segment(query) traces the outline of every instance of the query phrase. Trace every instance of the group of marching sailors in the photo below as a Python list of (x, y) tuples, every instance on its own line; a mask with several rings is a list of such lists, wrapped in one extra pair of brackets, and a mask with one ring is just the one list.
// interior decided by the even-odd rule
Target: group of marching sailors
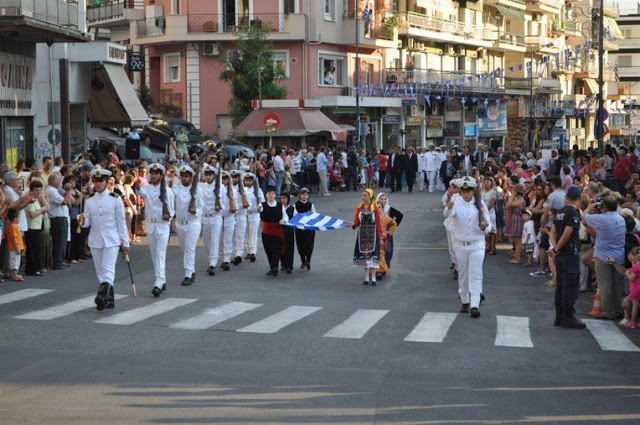
[[(183, 255), (184, 278), (180, 285), (190, 287), (196, 280), (196, 249), (198, 238), (202, 236), (208, 260), (207, 274), (214, 277), (221, 257), (220, 269), (230, 271), (230, 264), (240, 265), (244, 259), (252, 262), (256, 260), (258, 236), (262, 223), (262, 242), (269, 264), (268, 276), (277, 276), (280, 267), (287, 273), (292, 273), (295, 239), (303, 268), (309, 269), (314, 245), (315, 232), (282, 226), (296, 214), (315, 210), (306, 188), (300, 189), (299, 200), (291, 206), (289, 195), (285, 193), (276, 201), (276, 188), (270, 187), (263, 193), (254, 174), (237, 170), (225, 171), (203, 162), (197, 171), (185, 164), (178, 168), (178, 177), (171, 181), (166, 177), (166, 169), (162, 164), (154, 163), (147, 167), (148, 177), (142, 184), (136, 184), (136, 193), (144, 199), (146, 218), (146, 229), (155, 275), (152, 295), (157, 298), (167, 290), (165, 267), (167, 248), (171, 234), (171, 223), (174, 219), (175, 229)], [(106, 191), (106, 183), (111, 174), (108, 170), (98, 169), (91, 172), (95, 192), (87, 199), (84, 213), (77, 217), (81, 226), (91, 228), (88, 240), (100, 284), (95, 301), (98, 310), (114, 307), (113, 283), (118, 252), (128, 253), (129, 242), (122, 200), (115, 194)]]

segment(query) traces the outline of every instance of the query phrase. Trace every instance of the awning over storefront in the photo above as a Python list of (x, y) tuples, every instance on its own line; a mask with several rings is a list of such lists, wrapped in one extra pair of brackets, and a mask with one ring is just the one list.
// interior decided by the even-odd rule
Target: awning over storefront
[(496, 8), (500, 14), (508, 18), (510, 18), (518, 20), (524, 20), (524, 14), (521, 12), (504, 6), (496, 5), (494, 6)]
[[(264, 108), (262, 109), (254, 109), (234, 131), (237, 136), (258, 137), (266, 137), (270, 136), (279, 137), (303, 137), (326, 131), (332, 133), (332, 139), (336, 141), (344, 141), (347, 137), (347, 131), (336, 124), (318, 109), (314, 108)], [(265, 118), (271, 114), (275, 114), (278, 124), (274, 132), (268, 132), (265, 123)]]
[(147, 125), (149, 121), (148, 115), (143, 108), (127, 75), (121, 65), (106, 63), (95, 69), (89, 96), (88, 113), (89, 122), (94, 127), (135, 127)]
[(585, 88), (591, 93), (586, 93), (592, 95), (597, 95), (599, 92), (598, 86), (597, 82), (593, 79), (589, 78), (585, 78), (584, 80), (585, 84)]
[(608, 28), (612, 36), (617, 39), (624, 39), (624, 36), (617, 23), (613, 18), (606, 16), (604, 16), (604, 24), (605, 28)]

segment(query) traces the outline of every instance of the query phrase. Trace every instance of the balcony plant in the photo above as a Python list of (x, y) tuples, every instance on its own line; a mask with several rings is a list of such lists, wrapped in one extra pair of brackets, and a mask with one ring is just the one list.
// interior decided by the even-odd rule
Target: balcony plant
[(382, 35), (391, 39), (393, 39), (395, 34), (396, 29), (400, 27), (400, 21), (398, 17), (392, 14), (385, 16), (382, 21), (383, 30)]

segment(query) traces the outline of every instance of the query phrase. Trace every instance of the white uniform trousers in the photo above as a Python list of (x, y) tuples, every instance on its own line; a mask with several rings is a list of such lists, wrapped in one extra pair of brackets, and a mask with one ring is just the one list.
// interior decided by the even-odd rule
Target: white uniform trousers
[(116, 263), (120, 249), (120, 246), (113, 246), (115, 247), (99, 248), (91, 247), (91, 251), (94, 265), (99, 282), (101, 283), (105, 282), (113, 286), (115, 274)]
[(427, 171), (427, 175), (429, 182), (429, 192), (434, 192), (438, 185), (438, 189), (441, 183), (438, 175), (438, 171), (437, 170), (435, 171)]
[(176, 231), (183, 254), (183, 264), (185, 271), (185, 277), (190, 278), (195, 271), (195, 254), (197, 242), (201, 231), (201, 222), (198, 220), (194, 220), (186, 224), (176, 224)]
[(448, 248), (451, 261), (452, 264), (457, 265), (455, 250), (455, 239), (454, 232), (445, 227), (447, 238), (448, 244)]
[(216, 267), (218, 262), (220, 247), (220, 238), (222, 230), (223, 221), (221, 215), (207, 217), (202, 219), (202, 235), (205, 248), (209, 261), (209, 266)]
[(235, 215), (232, 214), (223, 218), (223, 262), (230, 262), (232, 258), (233, 248), (234, 234), (236, 219)]
[(455, 241), (455, 252), (457, 263), (459, 290), (458, 290), (462, 304), (470, 303), (470, 308), (479, 307), (480, 299), (480, 295), (482, 291), (483, 269), (483, 263), (485, 255), (485, 240), (481, 239), (469, 245), (465, 245), (460, 241)]
[(165, 274), (166, 258), (166, 254), (170, 233), (170, 228), (168, 222), (164, 228), (157, 228), (152, 232), (147, 233), (148, 237), (149, 247), (154, 266), (155, 278), (154, 286), (161, 288), (166, 282)]
[(245, 241), (247, 226), (247, 215), (244, 211), (240, 213), (236, 213), (233, 245), (233, 258), (238, 257), (243, 257), (245, 248)]
[(247, 216), (247, 229), (245, 241), (245, 246), (247, 253), (255, 255), (257, 252), (257, 246), (258, 236), (260, 229), (261, 220), (260, 219), (260, 213), (249, 213)]
[(438, 171), (434, 172), (436, 173), (435, 181), (437, 182), (437, 189), (442, 191), (446, 190), (444, 183), (442, 179), (439, 175), (439, 173)]
[(425, 187), (425, 182), (424, 184), (426, 174), (427, 172), (423, 170), (418, 172), (416, 177), (417, 179), (418, 187), (420, 191), (423, 191)]

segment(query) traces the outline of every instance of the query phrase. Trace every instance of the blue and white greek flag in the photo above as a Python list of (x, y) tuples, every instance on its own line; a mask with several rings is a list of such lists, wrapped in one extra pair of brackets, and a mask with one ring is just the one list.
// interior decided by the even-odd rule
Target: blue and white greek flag
[(347, 226), (348, 222), (315, 212), (307, 212), (305, 213), (300, 213), (291, 218), (288, 223), (285, 223), (285, 226), (294, 227), (301, 230), (322, 231), (339, 229)]

